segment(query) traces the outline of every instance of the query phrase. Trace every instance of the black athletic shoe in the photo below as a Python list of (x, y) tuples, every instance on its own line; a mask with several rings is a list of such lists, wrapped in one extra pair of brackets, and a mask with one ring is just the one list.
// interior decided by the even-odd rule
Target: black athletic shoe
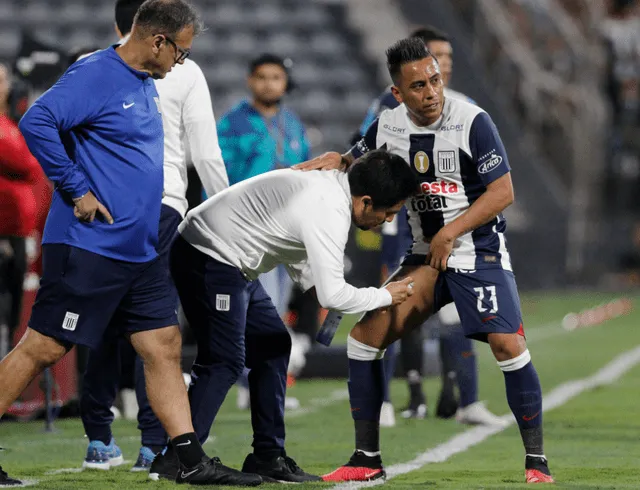
[(152, 463), (149, 472), (149, 479), (156, 481), (164, 479), (175, 481), (180, 468), (180, 464), (175, 452), (164, 454), (158, 452)]
[(8, 486), (21, 485), (22, 483), (20, 480), (14, 479), (8, 476), (8, 474), (4, 471), (3, 471), (1, 465), (0, 467), (0, 486), (5, 487), (3, 486)]
[(252, 473), (260, 475), (265, 482), (298, 483), (316, 481), (322, 481), (321, 477), (309, 474), (303, 471), (296, 463), (293, 459), (287, 456), (279, 456), (270, 460), (259, 459), (254, 453), (247, 455), (241, 470), (246, 473)]
[(193, 485), (217, 485), (240, 486), (251, 487), (261, 485), (262, 479), (259, 475), (241, 472), (225, 466), (221, 462), (218, 457), (211, 459), (203, 459), (201, 463), (193, 468), (188, 468), (182, 467), (178, 473), (176, 479), (176, 484), (187, 483)]
[(454, 417), (458, 409), (459, 405), (453, 390), (444, 389), (443, 387), (438, 400), (436, 411), (436, 417), (444, 419), (448, 419)]

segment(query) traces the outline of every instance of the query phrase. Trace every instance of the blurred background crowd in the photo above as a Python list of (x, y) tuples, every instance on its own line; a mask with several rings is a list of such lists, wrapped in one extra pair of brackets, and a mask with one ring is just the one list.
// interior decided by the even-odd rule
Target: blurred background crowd
[[(287, 166), (329, 150), (345, 151), (372, 101), (390, 83), (384, 64), (384, 48), (421, 25), (432, 25), (447, 33), (453, 46), (455, 69), (450, 87), (465, 93), (493, 116), (509, 153), (518, 202), (507, 211), (509, 242), (520, 287), (525, 290), (573, 287), (626, 288), (640, 286), (640, 6), (638, 0), (330, 0), (194, 0), (208, 28), (194, 43), (192, 58), (201, 66), (209, 84), (225, 159), (243, 158), (231, 148), (236, 136), (229, 127), (230, 114), (243, 99), (255, 97), (257, 88), (246, 81), (253, 70), (250, 64), (262, 53), (275, 54), (290, 80), (282, 102), (302, 128), (299, 141), (285, 142), (297, 155), (292, 159), (276, 152), (276, 166)], [(48, 208), (50, 188), (37, 164), (17, 135), (16, 123), (34, 99), (54, 82), (79, 55), (116, 43), (113, 2), (102, 0), (0, 0), (0, 273), (0, 355), (4, 354), (24, 326), (38, 281), (39, 238)], [(355, 231), (347, 249), (347, 279), (355, 285), (372, 285), (379, 281), (380, 233)], [(282, 310), (301, 331), (314, 332), (319, 313), (286, 292)], [(194, 171), (189, 190), (190, 205), (199, 204), (203, 193)], [(265, 135), (280, 145), (277, 120)]]

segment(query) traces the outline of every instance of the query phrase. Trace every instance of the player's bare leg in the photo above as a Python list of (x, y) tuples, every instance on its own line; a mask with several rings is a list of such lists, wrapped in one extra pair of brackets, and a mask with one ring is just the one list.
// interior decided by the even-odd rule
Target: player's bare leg
[(492, 351), (505, 377), (506, 392), (508, 403), (517, 421), (525, 449), (525, 475), (527, 483), (550, 483), (554, 481), (550, 473), (544, 453), (543, 446), (542, 419), (542, 392), (537, 373), (532, 363), (524, 336), (520, 333), (493, 333), (488, 335), (488, 341)]
[(18, 344), (0, 363), (0, 415), (1, 417), (35, 377), (46, 368), (54, 364), (68, 352), (68, 348), (56, 340), (29, 328), (28, 328)]
[(144, 363), (144, 369), (147, 393), (150, 405), (171, 439), (172, 444), (182, 465), (188, 468), (192, 468), (199, 464), (206, 456), (193, 429), (190, 407), (180, 365), (181, 355), (181, 335), (178, 326), (172, 326), (153, 330), (136, 332), (130, 335), (130, 341)]
[(365, 481), (384, 477), (379, 446), (379, 421), (384, 392), (384, 368), (382, 360), (386, 347), (401, 337), (404, 333), (420, 326), (432, 313), (435, 283), (439, 273), (428, 265), (403, 267), (393, 280), (399, 280), (408, 276), (413, 277), (413, 294), (405, 302), (390, 308), (368, 312), (353, 328), (348, 339), (349, 377), (349, 390), (352, 415), (354, 419), (355, 429), (356, 451), (348, 464), (323, 477), (324, 481)]

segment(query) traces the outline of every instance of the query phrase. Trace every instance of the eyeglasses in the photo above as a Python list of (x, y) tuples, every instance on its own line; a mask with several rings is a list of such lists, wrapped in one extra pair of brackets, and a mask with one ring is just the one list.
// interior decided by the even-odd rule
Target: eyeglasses
[(165, 40), (171, 44), (173, 45), (176, 50), (177, 53), (177, 57), (175, 59), (175, 63), (179, 63), (185, 60), (190, 56), (191, 52), (191, 50), (182, 48), (176, 44), (176, 42), (169, 37), (165, 35), (164, 36)]

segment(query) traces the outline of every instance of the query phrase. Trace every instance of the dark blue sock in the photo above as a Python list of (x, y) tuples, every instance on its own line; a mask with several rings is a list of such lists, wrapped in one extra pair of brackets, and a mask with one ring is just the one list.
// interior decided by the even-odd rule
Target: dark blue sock
[(356, 449), (371, 452), (379, 452), (379, 418), (384, 395), (384, 366), (382, 360), (364, 361), (349, 359), (349, 379), (348, 383), (352, 416), (355, 424)]
[(465, 407), (474, 403), (478, 400), (478, 389), (477, 366), (475, 353), (473, 347), (472, 341), (464, 336), (462, 329), (460, 325), (448, 327), (446, 333), (440, 337), (442, 356), (448, 356), (451, 360), (451, 364), (455, 372), (460, 395), (459, 407)]
[(397, 355), (398, 351), (396, 342), (387, 347), (384, 358), (383, 357), (384, 371), (385, 379), (383, 401), (386, 402), (391, 402), (390, 393), (390, 384), (395, 372), (396, 367)]
[(538, 376), (532, 362), (528, 362), (525, 366), (517, 370), (504, 372), (507, 399), (510, 407), (518, 423), (525, 448), (526, 454), (543, 455), (542, 428), (542, 392)]

